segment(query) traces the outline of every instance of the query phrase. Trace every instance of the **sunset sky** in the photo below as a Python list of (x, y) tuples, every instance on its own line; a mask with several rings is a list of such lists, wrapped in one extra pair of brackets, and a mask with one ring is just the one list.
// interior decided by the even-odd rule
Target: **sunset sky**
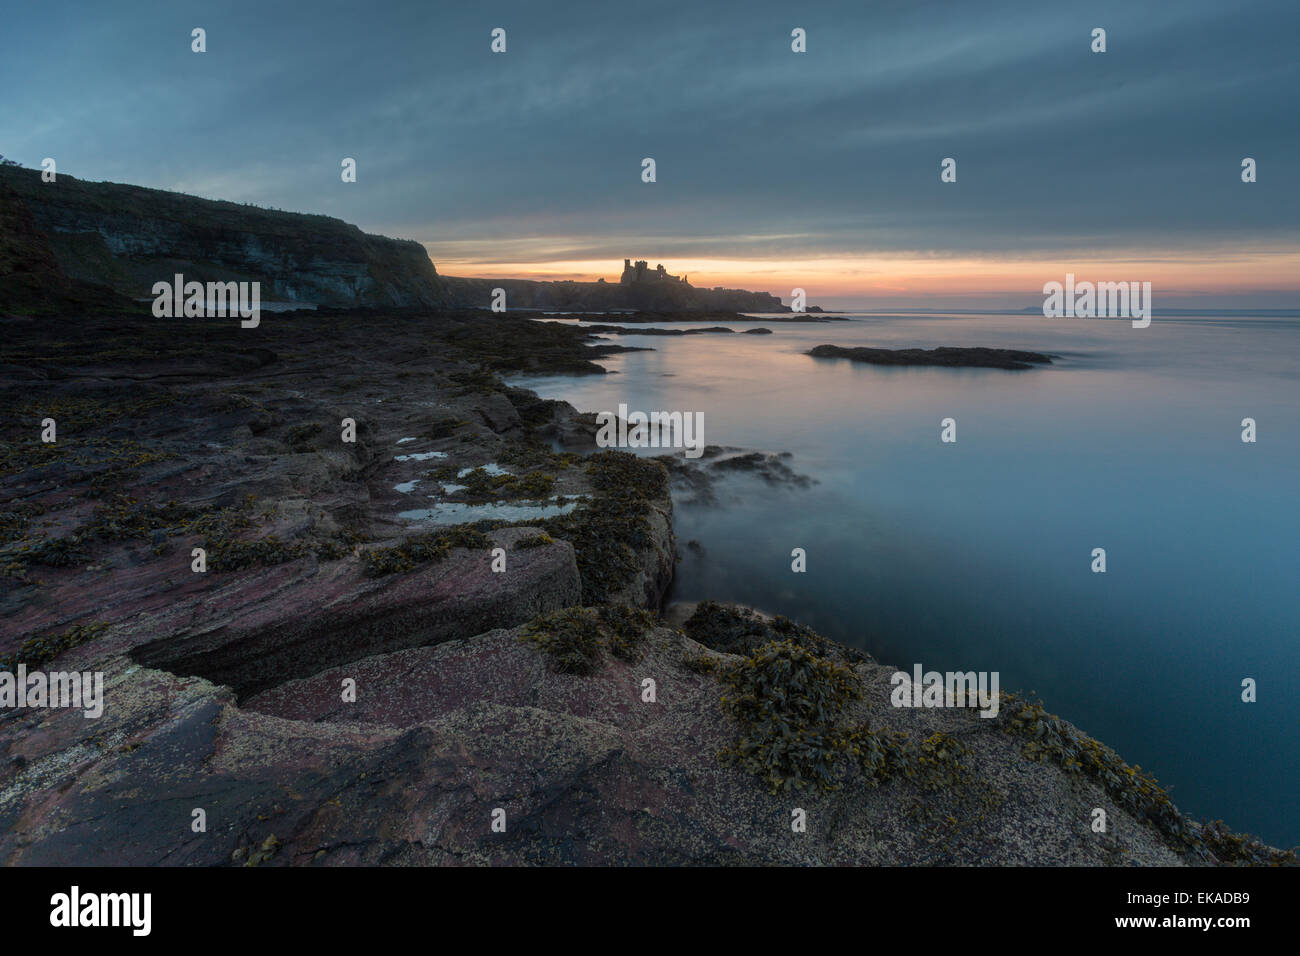
[[(1227, 249), (1217, 252), (1185, 253), (1165, 258), (1135, 250), (1127, 255), (1083, 254), (1069, 258), (1054, 257), (1017, 259), (880, 254), (814, 259), (728, 259), (676, 258), (665, 264), (697, 286), (760, 289), (779, 295), (788, 304), (792, 288), (804, 288), (811, 303), (833, 308), (1018, 309), (1041, 302), (1044, 281), (1063, 281), (1067, 272), (1089, 281), (1151, 281), (1160, 305), (1181, 308), (1300, 308), (1296, 277), (1300, 275), (1300, 253)], [(599, 277), (616, 282), (622, 264), (599, 260), (499, 262), (485, 258), (438, 258), (436, 243), (429, 246), (443, 273), (496, 277), (590, 280)]]
[[(101, 3), (20, 4), (7, 11), (0, 46), (0, 152), (34, 168), (48, 155), (74, 177), (134, 183), (342, 218), (366, 230), (421, 241), (443, 274), (615, 280), (624, 257), (645, 258), (702, 285), (763, 289), (787, 300), (796, 285), (825, 307), (1020, 308), (1041, 302), (1041, 285), (1070, 271), (1087, 280), (1152, 282), (1157, 307), (1300, 308), (1300, 56), (1300, 4), (1294, 0), (1061, 2), (654, 3), (635, 10), (619, 4), (318, 3), (310, 16), (268, 3), (125, 3), (104, 18)], [(190, 30), (206, 28), (208, 53), (191, 53)], [(358, 160), (357, 183), (339, 181), (344, 156)], [(1258, 161), (1258, 183), (1241, 183), (1242, 158)], [(507, 29), (507, 53), (489, 51), (493, 27)], [(641, 158), (656, 158), (657, 183), (641, 183)], [(1090, 52), (1092, 28), (1107, 29), (1107, 53)], [(944, 157), (957, 159), (957, 183), (939, 182)], [(794, 27), (807, 30), (807, 54), (789, 49)]]

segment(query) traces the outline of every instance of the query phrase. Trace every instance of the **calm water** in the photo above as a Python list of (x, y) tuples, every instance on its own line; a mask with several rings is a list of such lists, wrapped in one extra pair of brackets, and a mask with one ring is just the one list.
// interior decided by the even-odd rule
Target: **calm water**
[[(789, 616), (904, 669), (999, 671), (1003, 689), (1035, 690), (1048, 706), (1159, 778), (1185, 813), (1219, 819), (1286, 847), (1300, 843), (1300, 737), (1294, 702), (1300, 694), (1300, 506), (1300, 319), (1161, 318), (1145, 330), (1117, 321), (1010, 316), (854, 316), (852, 321), (804, 326), (770, 323), (774, 335), (626, 336), (617, 341), (656, 349), (607, 359), (610, 376), (515, 380), (583, 410), (703, 411), (705, 443), (793, 452), (792, 466), (820, 482), (811, 489), (772, 489), (748, 478), (724, 487), (720, 506), (678, 505), (676, 525), (683, 556), (672, 598), (735, 600)], [(806, 357), (802, 351), (821, 343), (896, 347), (987, 346), (1030, 349), (1060, 356), (1054, 367), (1024, 371), (884, 368)], [(957, 443), (940, 443), (940, 420), (957, 419)], [(1258, 443), (1240, 441), (1245, 416), (1258, 421)], [(807, 549), (808, 572), (791, 572), (793, 547)], [(1241, 703), (1241, 681), (1255, 678), (1259, 702)], [(1107, 574), (1089, 570), (1095, 546), (1107, 551)]]

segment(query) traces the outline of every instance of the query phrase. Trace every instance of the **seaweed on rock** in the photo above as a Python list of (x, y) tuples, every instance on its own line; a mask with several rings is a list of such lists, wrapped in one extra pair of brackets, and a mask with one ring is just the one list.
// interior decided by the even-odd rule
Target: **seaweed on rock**
[(639, 554), (654, 547), (650, 518), (652, 501), (666, 498), (668, 494), (667, 473), (659, 463), (642, 459), (628, 452), (609, 450), (591, 455), (585, 471), (597, 493), (569, 514), (529, 522), (556, 538), (567, 540), (573, 545), (582, 583), (583, 602), (587, 604), (603, 604), (632, 581), (640, 564)]
[(714, 650), (726, 653), (748, 654), (770, 642), (785, 640), (818, 654), (852, 663), (868, 659), (866, 655), (825, 638), (812, 629), (782, 616), (765, 619), (749, 608), (734, 607), (707, 600), (700, 603), (682, 627), (688, 637)]
[(1050, 759), (1067, 772), (1084, 774), (1099, 783), (1111, 798), (1139, 819), (1151, 822), (1174, 849), (1203, 858), (1210, 856), (1222, 863), (1258, 865), (1296, 865), (1299, 861), (1294, 850), (1278, 851), (1248, 836), (1231, 833), (1221, 822), (1198, 825), (1185, 818), (1153, 776), (1125, 763), (1113, 749), (1082, 733), (1055, 715), (1046, 712), (1041, 702), (1027, 700), (1011, 693), (1003, 693), (999, 721), (1004, 730), (1025, 739), (1023, 754), (1033, 760)]
[(106, 622), (90, 622), (85, 624), (75, 625), (60, 633), (36, 636), (28, 639), (13, 653), (0, 657), (0, 670), (14, 672), (20, 663), (30, 668), (39, 668), (51, 661), (67, 650), (85, 644), (98, 637), (108, 626)]
[(599, 668), (606, 650), (620, 660), (630, 663), (640, 660), (646, 635), (654, 626), (654, 618), (645, 611), (620, 605), (603, 605), (596, 607), (581, 607), (567, 608), (538, 617), (525, 626), (519, 639), (536, 647), (546, 655), (557, 672), (578, 675), (589, 675)]
[(457, 525), (430, 533), (411, 537), (398, 545), (371, 549), (363, 553), (363, 559), (366, 575), (373, 577), (412, 570), (417, 564), (440, 561), (446, 558), (452, 549), (457, 547), (475, 550), (489, 549), (492, 545), (491, 540), (481, 531), (468, 525)]
[(722, 754), (725, 760), (758, 776), (772, 792), (812, 785), (825, 791), (840, 789), (853, 748), (849, 728), (841, 723), (847, 706), (861, 698), (860, 682), (848, 667), (822, 658), (787, 639), (768, 643), (725, 671), (722, 678), (730, 692), (721, 699), (724, 707), (741, 728), (740, 740)]

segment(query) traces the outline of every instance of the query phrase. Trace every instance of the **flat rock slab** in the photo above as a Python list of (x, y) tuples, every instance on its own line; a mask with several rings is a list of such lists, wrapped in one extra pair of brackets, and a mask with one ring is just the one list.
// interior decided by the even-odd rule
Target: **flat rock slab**
[[(228, 688), (139, 666), (123, 656), (99, 663), (108, 671), (105, 715), (96, 722), (66, 711), (18, 712), (0, 716), (0, 860), (7, 864), (260, 865), (441, 864), (1019, 864), (1182, 863), (1151, 827), (1129, 816), (1094, 783), (1022, 757), (1020, 741), (968, 710), (896, 710), (889, 705), (890, 669), (868, 662), (855, 665), (866, 694), (853, 717), (921, 738), (942, 729), (968, 746), (969, 779), (952, 792), (928, 793), (899, 777), (876, 787), (770, 795), (750, 774), (723, 764), (718, 755), (739, 733), (721, 703), (722, 683), (683, 665), (687, 658), (717, 654), (663, 626), (650, 633), (637, 664), (609, 658), (590, 676), (561, 675), (515, 628), (362, 660), (249, 698), (239, 707)], [(1094, 806), (1107, 809), (1110, 834), (1092, 834), (1088, 823)], [(339, 681), (345, 674), (357, 680), (357, 703), (342, 703)], [(807, 833), (791, 831), (793, 809), (807, 811)], [(192, 832), (193, 810), (205, 810), (207, 832)], [(494, 811), (504, 811), (505, 832), (492, 830)], [(646, 679), (655, 681), (655, 701), (643, 698)]]
[(418, 572), (366, 578), (355, 560), (333, 563), (310, 573), (284, 565), (266, 570), (241, 583), (222, 605), (222, 615), (207, 627), (176, 628), (178, 632), (133, 648), (132, 657), (144, 665), (202, 677), (234, 687), (242, 697), (334, 664), (346, 663), (379, 653), (469, 636), (493, 627), (513, 624), (581, 602), (581, 583), (572, 546), (564, 541), (511, 552), (512, 543), (535, 532), (530, 529), (506, 528), (489, 534), (493, 544), (508, 551), (507, 571), (493, 573), (491, 551), (454, 549), (446, 560), (423, 567)]

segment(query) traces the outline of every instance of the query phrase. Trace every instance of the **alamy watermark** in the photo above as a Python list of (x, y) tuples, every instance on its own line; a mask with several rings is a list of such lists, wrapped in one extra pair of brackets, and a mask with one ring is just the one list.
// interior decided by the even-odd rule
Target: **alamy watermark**
[(901, 670), (891, 675), (891, 704), (895, 707), (928, 708), (980, 706), (980, 717), (990, 718), (996, 717), (1000, 709), (999, 672), (922, 672), (922, 665), (917, 663), (911, 676)]
[(85, 717), (95, 719), (103, 714), (103, 672), (28, 672), (25, 664), (18, 664), (16, 672), (0, 671), (0, 708), (51, 708), (82, 709)]
[(1049, 281), (1043, 285), (1044, 302), (1043, 315), (1049, 318), (1065, 317), (1100, 318), (1113, 317), (1132, 318), (1132, 328), (1145, 328), (1150, 325), (1152, 312), (1151, 282), (1075, 282), (1074, 273), (1066, 273), (1065, 282)]
[(685, 448), (685, 458), (694, 459), (701, 457), (704, 449), (702, 412), (660, 411), (648, 413), (637, 411), (629, 412), (626, 404), (620, 403), (617, 413), (602, 411), (595, 416), (599, 427), (596, 437), (597, 446), (603, 448)]
[(151, 288), (154, 296), (153, 315), (159, 318), (240, 316), (242, 328), (256, 328), (260, 322), (260, 282), (209, 282), (205, 284), (197, 281), (185, 282), (182, 274), (175, 274), (173, 282), (159, 281)]
[(152, 894), (147, 892), (102, 893), (84, 892), (74, 884), (67, 893), (57, 893), (51, 896), (50, 926), (58, 928), (99, 927), (115, 927), (130, 928), (134, 937), (148, 936), (151, 931), (151, 912)]

